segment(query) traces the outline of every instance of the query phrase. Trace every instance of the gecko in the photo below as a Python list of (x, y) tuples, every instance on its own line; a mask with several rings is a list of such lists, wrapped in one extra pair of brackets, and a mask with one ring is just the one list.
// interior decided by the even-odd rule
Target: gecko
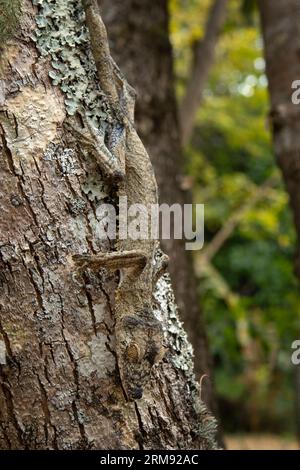
[[(90, 269), (96, 271), (103, 268), (120, 272), (120, 280), (116, 290), (114, 307), (116, 352), (117, 361), (122, 387), (126, 397), (130, 401), (141, 399), (153, 365), (162, 360), (165, 354), (163, 327), (153, 314), (153, 289), (159, 277), (165, 272), (169, 258), (163, 254), (157, 258), (158, 241), (149, 235), (148, 239), (142, 240), (123, 239), (117, 238), (115, 251), (90, 255), (86, 254), (79, 254), (72, 256), (78, 270)], [(115, 123), (110, 127), (107, 136), (99, 131), (87, 116), (82, 116), (83, 127), (71, 126), (80, 138), (80, 145), (85, 145), (95, 158), (104, 175), (116, 184), (118, 196), (127, 196), (128, 206), (136, 203), (143, 204), (150, 215), (152, 205), (158, 204), (158, 190), (153, 168), (148, 154), (136, 131), (134, 124), (135, 91), (129, 84), (111, 57), (106, 28), (102, 20), (96, 0), (82, 0), (87, 26), (89, 31), (92, 54), (94, 58), (100, 87), (105, 94), (115, 117)]]

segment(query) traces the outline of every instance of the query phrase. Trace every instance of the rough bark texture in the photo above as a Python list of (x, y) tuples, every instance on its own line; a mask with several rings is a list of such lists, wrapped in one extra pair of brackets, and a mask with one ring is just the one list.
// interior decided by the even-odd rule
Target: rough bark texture
[(214, 447), (214, 421), (199, 398), (199, 390), (193, 378), (191, 349), (177, 317), (172, 291), (167, 276), (161, 279), (155, 293), (157, 316), (163, 324), (168, 352), (163, 361), (153, 369), (143, 399), (135, 402), (127, 402), (121, 387), (115, 356), (114, 317), (114, 295), (117, 277), (104, 271), (98, 275), (87, 272), (85, 280), (75, 276), (72, 254), (85, 252), (93, 253), (110, 249), (109, 243), (100, 242), (97, 232), (100, 204), (114, 199), (113, 189), (104, 184), (95, 161), (82, 151), (78, 142), (70, 142), (62, 124), (67, 114), (75, 111), (79, 100), (87, 106), (91, 103), (93, 113), (109, 112), (101, 101), (106, 99), (97, 87), (95, 68), (91, 58), (81, 2), (76, 0), (35, 1), (35, 8), (29, 0), (24, 0), (20, 26), (16, 36), (1, 48), (0, 113), (1, 156), (0, 161), (0, 339), (6, 350), (6, 364), (0, 365), (0, 449), (46, 449), (209, 448)]
[(179, 112), (180, 123), (182, 142), (184, 145), (188, 143), (191, 137), (194, 126), (197, 111), (202, 100), (204, 88), (214, 61), (215, 53), (215, 48), (219, 33), (225, 21), (226, 15), (226, 8), (229, 0), (214, 0), (208, 18), (203, 39), (198, 41), (194, 46), (194, 58), (190, 74), (187, 85), (185, 94), (180, 105)]
[[(299, 0), (274, 1), (270, 0), (260, 0), (259, 4), (265, 48), (266, 65), (271, 104), (270, 119), (273, 131), (274, 147), (277, 161), (282, 171), (283, 176), (290, 198), (290, 202), (294, 217), (298, 240), (295, 264), (295, 272), (300, 281), (300, 110), (299, 105), (292, 104), (292, 83), (300, 78), (300, 5)], [(298, 425), (298, 431), (300, 436), (299, 378), (299, 366), (295, 366), (296, 415), (296, 421)]]
[[(191, 194), (181, 188), (183, 173), (183, 161), (177, 117), (176, 101), (174, 91), (173, 60), (168, 28), (168, 9), (166, 0), (115, 0), (112, 5), (111, 0), (101, 0), (101, 8), (108, 27), (112, 53), (131, 84), (135, 87), (138, 93), (136, 120), (139, 133), (150, 154), (158, 182), (160, 203), (179, 204), (192, 203)], [(195, 352), (195, 371), (199, 379), (205, 373), (210, 379), (203, 379), (202, 398), (211, 410), (217, 415), (217, 407), (212, 376), (212, 368), (203, 318), (199, 304), (196, 281), (191, 256), (185, 249), (184, 243), (180, 240), (163, 240), (163, 249), (170, 257), (169, 269), (180, 314)]]

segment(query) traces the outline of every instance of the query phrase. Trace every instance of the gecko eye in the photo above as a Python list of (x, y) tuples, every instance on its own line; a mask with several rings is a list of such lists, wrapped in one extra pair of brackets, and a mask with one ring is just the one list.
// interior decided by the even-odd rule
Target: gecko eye
[(126, 349), (126, 356), (129, 362), (134, 363), (138, 362), (140, 358), (140, 349), (137, 344), (133, 343), (130, 343)]
[(137, 400), (142, 398), (143, 396), (143, 388), (139, 387), (134, 387), (136, 388), (132, 388), (129, 393), (130, 393), (130, 398), (134, 400)]
[(119, 170), (115, 170), (113, 173), (112, 178), (117, 182), (122, 182), (125, 178), (125, 173), (123, 171)]

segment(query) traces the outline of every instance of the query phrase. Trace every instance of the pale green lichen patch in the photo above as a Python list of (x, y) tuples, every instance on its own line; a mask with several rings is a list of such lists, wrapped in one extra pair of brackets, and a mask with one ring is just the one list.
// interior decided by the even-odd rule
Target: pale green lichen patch
[(36, 17), (36, 23), (37, 27), (33, 38), (41, 55), (51, 57), (52, 68), (49, 73), (54, 85), (59, 86), (65, 95), (65, 102), (67, 113), (74, 116), (78, 110), (84, 111), (97, 127), (105, 128), (106, 124), (112, 121), (112, 114), (105, 96), (101, 90), (96, 75), (95, 63), (90, 49), (89, 34), (85, 22), (85, 15), (80, 0), (33, 0), (33, 4), (38, 7), (38, 13)]
[(53, 142), (50, 142), (47, 147), (43, 157), (47, 161), (56, 161), (60, 169), (61, 174), (64, 176), (79, 175), (81, 174), (81, 170), (79, 166), (78, 162), (76, 158), (76, 153), (75, 149), (71, 148), (65, 148), (61, 145)]
[(99, 181), (98, 177), (97, 180), (94, 175), (89, 175), (86, 179), (85, 183), (82, 186), (82, 190), (86, 195), (88, 199), (92, 202), (97, 202), (102, 201), (106, 198), (109, 193), (109, 189), (105, 183), (104, 181)]
[(158, 281), (154, 296), (158, 306), (159, 304), (159, 309), (155, 310), (156, 315), (163, 325), (167, 325), (165, 333), (168, 337), (168, 343), (170, 343), (172, 350), (171, 359), (175, 367), (181, 370), (186, 374), (193, 370), (193, 350), (191, 345), (188, 340), (182, 324), (179, 320), (174, 296), (170, 280), (168, 275), (165, 275)]
[(8, 40), (15, 32), (19, 23), (19, 19), (21, 14), (21, 0), (0, 0), (0, 42), (2, 43)]

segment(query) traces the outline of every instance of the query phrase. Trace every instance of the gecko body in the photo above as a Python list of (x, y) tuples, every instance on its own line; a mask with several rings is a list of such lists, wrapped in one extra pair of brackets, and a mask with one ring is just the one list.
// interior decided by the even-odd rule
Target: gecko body
[[(128, 400), (140, 399), (153, 365), (162, 359), (165, 351), (163, 344), (163, 333), (161, 325), (154, 315), (152, 293), (154, 284), (167, 265), (167, 256), (162, 256), (159, 263), (154, 261), (158, 243), (149, 235), (147, 239), (118, 239), (116, 243), (116, 251), (94, 255), (75, 255), (74, 260), (79, 270), (88, 269), (98, 270), (102, 267), (120, 271), (120, 281), (116, 292), (114, 309), (115, 319), (116, 352), (122, 387)], [(86, 145), (96, 159), (104, 174), (116, 182), (119, 197), (127, 197), (128, 206), (139, 203), (143, 205), (150, 215), (152, 206), (158, 204), (158, 191), (153, 169), (149, 156), (134, 127), (134, 115), (135, 91), (127, 82), (110, 56), (106, 30), (94, 0), (82, 0), (86, 16), (86, 22), (89, 30), (92, 52), (94, 57), (101, 89), (105, 92), (116, 119), (110, 127), (106, 136), (100, 134), (87, 117), (83, 116), (84, 129), (72, 128), (81, 138), (81, 145)]]

